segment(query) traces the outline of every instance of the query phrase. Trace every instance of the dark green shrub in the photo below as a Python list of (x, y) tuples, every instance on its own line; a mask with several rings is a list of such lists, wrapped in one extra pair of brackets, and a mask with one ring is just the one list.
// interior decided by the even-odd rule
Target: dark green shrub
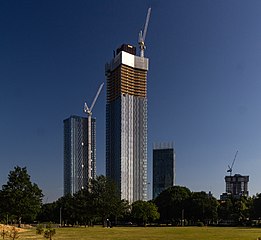
[(40, 234), (39, 235), (43, 234), (44, 230), (43, 225), (42, 224), (38, 224), (36, 228), (36, 234)]
[(198, 222), (197, 221), (196, 226), (201, 227), (205, 226), (204, 225), (204, 223), (202, 222)]

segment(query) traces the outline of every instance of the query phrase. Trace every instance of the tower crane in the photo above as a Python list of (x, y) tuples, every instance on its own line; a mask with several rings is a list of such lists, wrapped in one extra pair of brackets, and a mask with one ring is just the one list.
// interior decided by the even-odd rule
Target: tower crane
[(239, 151), (236, 151), (233, 162), (232, 163), (231, 168), (228, 164), (228, 168), (227, 172), (231, 173), (230, 174), (231, 177), (232, 173), (233, 166), (235, 162), (238, 152)]
[(149, 21), (151, 12), (151, 8), (149, 8), (147, 14), (146, 21), (144, 26), (144, 30), (142, 32), (142, 29), (139, 33), (139, 38), (138, 42), (140, 47), (140, 57), (144, 57), (144, 50), (146, 49), (145, 42), (146, 35)]
[(88, 179), (91, 179), (92, 161), (92, 144), (91, 133), (92, 133), (91, 129), (92, 125), (91, 124), (92, 110), (102, 89), (104, 85), (104, 83), (102, 83), (99, 88), (95, 96), (90, 108), (88, 106), (86, 102), (84, 105), (84, 111), (88, 116), (88, 150)]

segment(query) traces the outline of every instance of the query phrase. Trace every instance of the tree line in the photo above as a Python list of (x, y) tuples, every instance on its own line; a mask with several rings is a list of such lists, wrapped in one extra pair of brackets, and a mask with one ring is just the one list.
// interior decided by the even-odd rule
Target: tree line
[(51, 203), (42, 204), (43, 195), (42, 191), (36, 184), (31, 182), (30, 178), (26, 168), (16, 167), (9, 173), (7, 182), (0, 191), (0, 221), (8, 223), (16, 223), (51, 222), (63, 225), (70, 226), (78, 225), (91, 226), (95, 224), (101, 224), (108, 227), (125, 224), (145, 225), (151, 223), (156, 225), (161, 224), (180, 226), (189, 225), (225, 225), (261, 225), (261, 194), (251, 197), (242, 197), (238, 199), (231, 197), (224, 201), (219, 200), (205, 192), (192, 192), (187, 187), (177, 186), (173, 186), (160, 193), (156, 198), (150, 201), (137, 201), (131, 204), (124, 200), (119, 199), (119, 195), (113, 182), (104, 176), (99, 176), (92, 181), (88, 189), (84, 189), (72, 195), (66, 195)]

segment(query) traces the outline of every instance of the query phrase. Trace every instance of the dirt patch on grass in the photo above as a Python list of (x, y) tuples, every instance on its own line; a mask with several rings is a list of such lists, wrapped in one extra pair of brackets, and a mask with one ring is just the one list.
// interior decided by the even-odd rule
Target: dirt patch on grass
[[(2, 230), (6, 231), (9, 231), (10, 232), (14, 226), (8, 225), (0, 224), (0, 231), (4, 231)], [(15, 229), (19, 232), (24, 232), (28, 230), (26, 229), (15, 227)]]

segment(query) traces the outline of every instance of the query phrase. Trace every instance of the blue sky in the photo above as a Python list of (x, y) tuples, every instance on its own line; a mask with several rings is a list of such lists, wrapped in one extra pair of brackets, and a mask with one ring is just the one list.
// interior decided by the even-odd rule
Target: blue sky
[[(144, 23), (148, 7), (153, 7), (146, 39), (147, 48), (145, 54), (150, 60), (150, 67), (148, 77), (148, 154), (149, 183), (151, 182), (152, 148), (154, 142), (175, 142), (176, 154), (176, 183), (187, 187), (194, 191), (212, 191), (217, 198), (225, 189), (224, 176), (226, 175), (227, 165), (232, 163), (236, 151), (239, 150), (233, 173), (250, 175), (249, 189), (251, 195), (261, 191), (260, 183), (261, 155), (261, 83), (260, 79), (261, 75), (261, 1), (221, 0), (118, 1), (114, 0), (95, 1), (79, 0), (41, 1), (0, 1), (0, 145), (0, 184), (6, 184), (8, 174), (16, 165), (26, 166), (33, 181), (41, 187), (45, 195), (44, 202), (54, 201), (63, 194), (63, 120), (73, 114), (83, 116), (83, 105), (85, 101), (90, 104), (100, 84), (105, 81), (104, 66), (113, 56), (113, 51), (124, 42), (137, 45), (138, 33)], [(104, 88), (92, 113), (97, 119), (97, 174), (105, 174), (105, 110), (106, 96)]]

